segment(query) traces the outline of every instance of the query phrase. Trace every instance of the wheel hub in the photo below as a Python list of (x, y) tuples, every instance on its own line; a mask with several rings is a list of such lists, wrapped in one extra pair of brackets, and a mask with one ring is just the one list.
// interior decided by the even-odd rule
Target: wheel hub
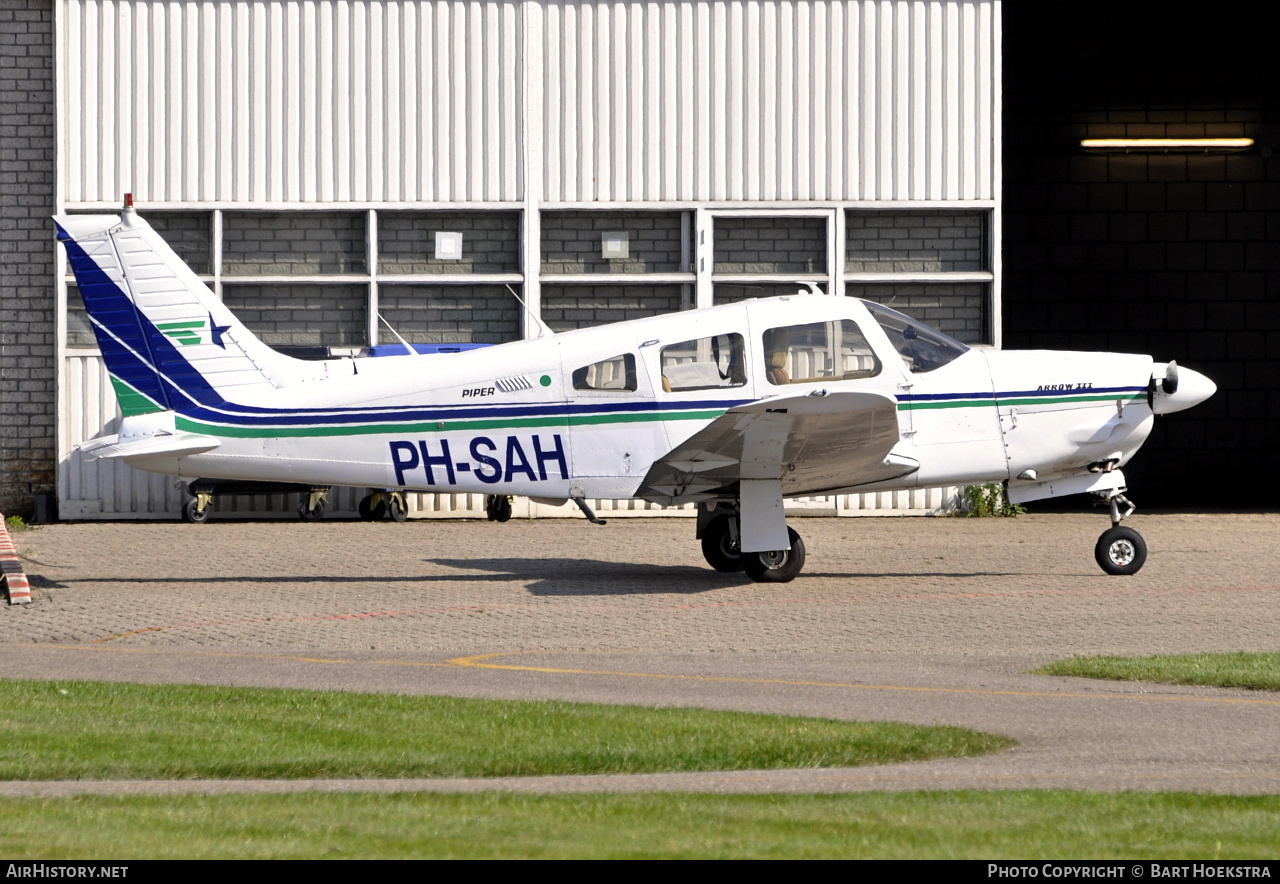
[(788, 556), (788, 551), (784, 550), (761, 552), (758, 555), (761, 562), (765, 567), (771, 570), (777, 570), (786, 564)]
[(1134, 560), (1136, 553), (1134, 546), (1128, 539), (1121, 539), (1112, 543), (1109, 548), (1109, 556), (1112, 562), (1119, 566), (1126, 566)]

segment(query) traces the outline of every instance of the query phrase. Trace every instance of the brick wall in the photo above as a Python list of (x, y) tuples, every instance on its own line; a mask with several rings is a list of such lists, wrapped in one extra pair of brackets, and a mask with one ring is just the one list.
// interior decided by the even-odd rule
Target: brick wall
[(0, 0), (0, 195), (4, 206), (0, 216), (0, 512), (30, 516), (36, 494), (53, 493), (55, 480), (56, 438), (56, 355), (53, 269), (54, 157), (53, 7), (50, 0)]
[(846, 214), (846, 270), (850, 272), (920, 272), (988, 270), (984, 240), (985, 212), (933, 212), (851, 211)]
[[(1267, 478), (1280, 474), (1280, 106), (1280, 80), (1275, 77), (1269, 3), (1241, 2), (1195, 15), (1171, 15), (1151, 5), (1072, 1), (1005, 5), (1004, 313), (1006, 346), (1091, 349), (1146, 353), (1203, 371), (1218, 384), (1218, 394), (1193, 410), (1157, 419), (1153, 435), (1126, 471), (1138, 505), (1275, 506)], [(1081, 137), (1118, 136), (1251, 136), (1254, 149), (1231, 155), (1095, 155), (1078, 149)], [(1243, 465), (1251, 481), (1223, 484), (1222, 464)]]
[(193, 272), (204, 275), (212, 274), (211, 257), (211, 215), (207, 212), (153, 212), (139, 211), (140, 215), (146, 220)]
[(679, 311), (681, 307), (680, 285), (595, 285), (571, 286), (543, 285), (541, 289), (542, 319), (555, 332), (596, 326), (619, 321), (636, 319)]
[[(543, 212), (541, 219), (542, 251), (541, 272), (547, 274), (578, 273), (608, 273), (679, 272), (681, 255), (681, 212), (555, 212)], [(602, 259), (602, 233), (608, 231), (625, 231), (628, 235), (628, 258), (613, 260)]]
[(279, 347), (321, 346), (359, 347), (367, 345), (368, 288), (363, 285), (223, 285), (223, 303), (256, 335), (268, 345)]
[(366, 272), (365, 245), (366, 215), (362, 212), (313, 212), (257, 213), (225, 212), (223, 218), (223, 275), (303, 275)]
[[(513, 212), (402, 212), (384, 211), (378, 213), (378, 256), (380, 273), (515, 273), (520, 271), (520, 214)], [(463, 236), (463, 258), (459, 260), (435, 260), (435, 233), (443, 231), (460, 232)]]
[(750, 218), (729, 217), (714, 219), (715, 273), (822, 273), (826, 271), (826, 221), (820, 218)]
[[(521, 306), (504, 285), (386, 285), (379, 285), (379, 313), (410, 343), (502, 343), (520, 339)], [(385, 344), (396, 343), (396, 337), (380, 325), (379, 342)]]
[(848, 296), (875, 301), (928, 324), (967, 344), (990, 343), (989, 327), (987, 286), (980, 284), (874, 284), (866, 285), (848, 284), (845, 289)]

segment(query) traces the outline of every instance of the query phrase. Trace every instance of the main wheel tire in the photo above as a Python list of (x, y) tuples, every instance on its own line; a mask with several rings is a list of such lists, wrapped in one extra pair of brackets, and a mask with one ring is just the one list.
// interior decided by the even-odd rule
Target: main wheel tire
[(1147, 551), (1145, 541), (1137, 531), (1127, 527), (1117, 526), (1107, 530), (1100, 536), (1095, 548), (1095, 559), (1105, 572), (1112, 575), (1131, 575), (1137, 573), (1145, 562)]
[(711, 520), (704, 530), (701, 542), (703, 555), (709, 565), (719, 572), (731, 573), (743, 571), (743, 558), (735, 543), (733, 543), (730, 530), (730, 515), (721, 515)]
[(193, 498), (185, 504), (182, 512), (183, 520), (189, 523), (198, 524), (205, 522), (208, 518), (211, 507), (207, 506), (202, 510), (199, 509), (199, 499)]
[(392, 494), (387, 501), (386, 507), (392, 519), (396, 522), (404, 522), (407, 518), (407, 508), (402, 496), (398, 494)]
[(312, 509), (308, 507), (310, 500), (310, 494), (302, 494), (298, 509), (299, 518), (305, 521), (318, 521), (323, 517), (327, 509), (327, 500), (323, 498), (317, 501), (316, 506)]
[(791, 545), (789, 550), (749, 553), (742, 554), (743, 568), (749, 578), (756, 582), (784, 583), (792, 580), (800, 573), (805, 561), (805, 548), (802, 540), (795, 529), (787, 528)]
[(385, 515), (387, 511), (387, 505), (385, 496), (380, 500), (376, 506), (372, 503), (373, 495), (367, 495), (358, 502), (358, 511), (361, 519), (368, 521), (374, 521), (381, 520)]

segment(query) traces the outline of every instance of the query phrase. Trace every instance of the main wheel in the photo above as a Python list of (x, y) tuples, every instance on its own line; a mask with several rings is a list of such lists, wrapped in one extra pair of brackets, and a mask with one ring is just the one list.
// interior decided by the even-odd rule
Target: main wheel
[(1109, 529), (1101, 535), (1095, 547), (1095, 559), (1106, 573), (1113, 575), (1129, 575), (1137, 573), (1145, 562), (1147, 552), (1146, 543), (1137, 531), (1127, 527), (1117, 526)]
[(711, 520), (704, 530), (701, 542), (704, 558), (717, 571), (729, 573), (743, 570), (742, 556), (737, 545), (732, 538), (730, 530), (730, 515), (721, 515)]
[(197, 524), (202, 523), (207, 520), (210, 512), (210, 506), (206, 506), (203, 510), (199, 510), (199, 502), (198, 498), (193, 498), (185, 504), (182, 513), (183, 518), (186, 522)]
[(802, 540), (794, 529), (787, 528), (791, 545), (789, 550), (782, 550), (742, 554), (743, 569), (753, 581), (781, 583), (792, 581), (800, 572), (805, 562), (805, 548)]
[(396, 492), (388, 496), (387, 509), (392, 519), (396, 522), (404, 522), (407, 518), (407, 508), (402, 496)]
[(380, 520), (385, 516), (387, 509), (386, 497), (384, 495), (375, 506), (373, 503), (373, 495), (371, 494), (362, 498), (358, 504), (358, 511), (361, 519), (368, 521), (375, 521)]
[(299, 518), (305, 521), (317, 521), (323, 517), (327, 509), (327, 500), (322, 498), (316, 502), (316, 506), (312, 509), (308, 507), (310, 500), (310, 494), (303, 493), (301, 497), (298, 509)]

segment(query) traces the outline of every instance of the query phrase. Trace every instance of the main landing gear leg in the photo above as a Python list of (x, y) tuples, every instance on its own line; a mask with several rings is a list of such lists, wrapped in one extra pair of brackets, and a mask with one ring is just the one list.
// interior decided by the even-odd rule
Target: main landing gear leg
[(1121, 522), (1134, 512), (1135, 506), (1118, 489), (1106, 493), (1111, 515), (1112, 527), (1100, 535), (1095, 548), (1095, 559), (1105, 572), (1112, 575), (1135, 575), (1145, 563), (1147, 552), (1145, 541), (1136, 530), (1122, 526)]

